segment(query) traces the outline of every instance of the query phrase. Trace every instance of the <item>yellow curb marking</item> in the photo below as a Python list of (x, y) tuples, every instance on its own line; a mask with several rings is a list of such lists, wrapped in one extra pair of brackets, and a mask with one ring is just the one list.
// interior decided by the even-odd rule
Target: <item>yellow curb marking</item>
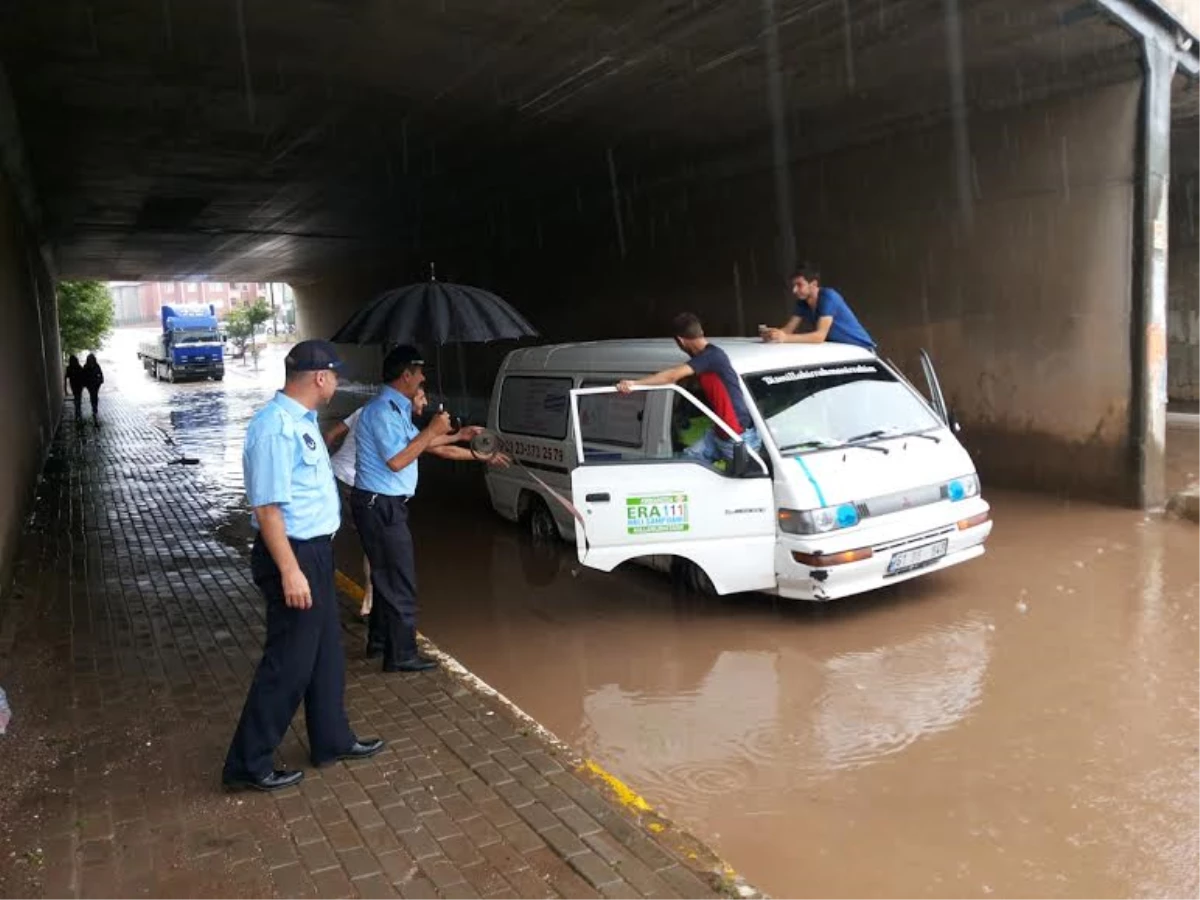
[(339, 570), (335, 570), (335, 584), (338, 590), (345, 594), (353, 600), (361, 603), (365, 596), (365, 591), (359, 584)]
[(653, 812), (653, 809), (643, 797), (634, 791), (622, 781), (607, 771), (593, 760), (588, 759), (583, 761), (583, 768), (590, 772), (608, 785), (622, 804), (642, 812)]
[[(617, 777), (609, 772), (593, 760), (585, 759), (580, 767), (601, 780), (610, 788), (620, 803), (625, 806), (637, 811), (657, 815), (651, 805), (639, 794)], [(335, 584), (340, 591), (356, 601), (361, 602), (365, 594), (363, 588), (355, 581), (340, 570), (335, 570)], [(659, 834), (666, 830), (666, 826), (659, 822), (649, 822), (646, 826), (652, 833)], [(726, 878), (737, 878), (736, 872), (731, 866), (721, 861)], [(693, 860), (697, 858), (696, 853), (688, 853), (688, 857)]]

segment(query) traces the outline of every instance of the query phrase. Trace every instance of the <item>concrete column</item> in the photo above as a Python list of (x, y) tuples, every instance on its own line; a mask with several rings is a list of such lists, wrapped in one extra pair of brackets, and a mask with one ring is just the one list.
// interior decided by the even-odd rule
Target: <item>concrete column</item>
[(1171, 82), (1176, 69), (1176, 52), (1166, 36), (1148, 35), (1143, 40), (1145, 74), (1139, 140), (1140, 168), (1136, 199), (1132, 353), (1134, 382), (1131, 407), (1133, 455), (1138, 479), (1138, 504), (1143, 508), (1158, 508), (1166, 502), (1165, 457), (1167, 385), (1167, 292), (1168, 204), (1170, 161)]

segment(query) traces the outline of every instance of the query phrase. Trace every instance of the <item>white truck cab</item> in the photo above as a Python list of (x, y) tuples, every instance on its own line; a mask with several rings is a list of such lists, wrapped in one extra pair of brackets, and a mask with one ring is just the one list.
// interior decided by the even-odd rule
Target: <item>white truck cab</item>
[[(931, 363), (923, 356), (929, 401), (894, 368), (870, 351), (841, 344), (770, 344), (747, 338), (711, 338), (729, 356), (763, 446), (757, 453), (741, 441), (686, 384), (616, 392), (618, 379), (637, 378), (687, 361), (672, 340), (611, 341), (526, 348), (511, 353), (498, 372), (488, 424), (519, 465), (487, 472), (492, 506), (509, 519), (529, 521), (536, 535), (554, 531), (576, 542), (581, 563), (607, 572), (632, 559), (664, 568), (682, 568), (693, 586), (723, 594), (754, 590), (807, 601), (841, 598), (945, 568), (981, 555), (992, 526), (972, 460), (958, 441)], [(680, 459), (681, 451), (711, 427), (732, 443), (731, 458), (714, 463)]]

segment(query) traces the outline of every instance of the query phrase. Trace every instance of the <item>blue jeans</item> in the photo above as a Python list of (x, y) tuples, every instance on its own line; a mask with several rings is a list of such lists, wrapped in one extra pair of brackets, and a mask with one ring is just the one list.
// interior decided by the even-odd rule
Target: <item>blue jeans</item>
[[(685, 449), (682, 454), (683, 458), (691, 460), (713, 462), (732, 459), (735, 442), (726, 438), (714, 428), (706, 432), (703, 438)], [(747, 446), (756, 451), (760, 451), (762, 447), (761, 439), (753, 427), (745, 430), (741, 436)]]

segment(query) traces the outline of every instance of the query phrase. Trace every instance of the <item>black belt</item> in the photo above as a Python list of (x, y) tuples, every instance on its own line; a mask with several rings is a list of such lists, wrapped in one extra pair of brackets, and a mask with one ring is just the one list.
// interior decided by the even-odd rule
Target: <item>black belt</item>
[(336, 535), (336, 532), (328, 534), (302, 539), (290, 537), (287, 539), (294, 544), (301, 544), (328, 543), (333, 541)]
[(411, 499), (411, 495), (391, 495), (375, 492), (371, 492), (355, 487), (354, 486), (353, 492), (369, 497), (368, 505), (373, 507), (376, 501), (380, 498), (397, 501), (404, 505)]

